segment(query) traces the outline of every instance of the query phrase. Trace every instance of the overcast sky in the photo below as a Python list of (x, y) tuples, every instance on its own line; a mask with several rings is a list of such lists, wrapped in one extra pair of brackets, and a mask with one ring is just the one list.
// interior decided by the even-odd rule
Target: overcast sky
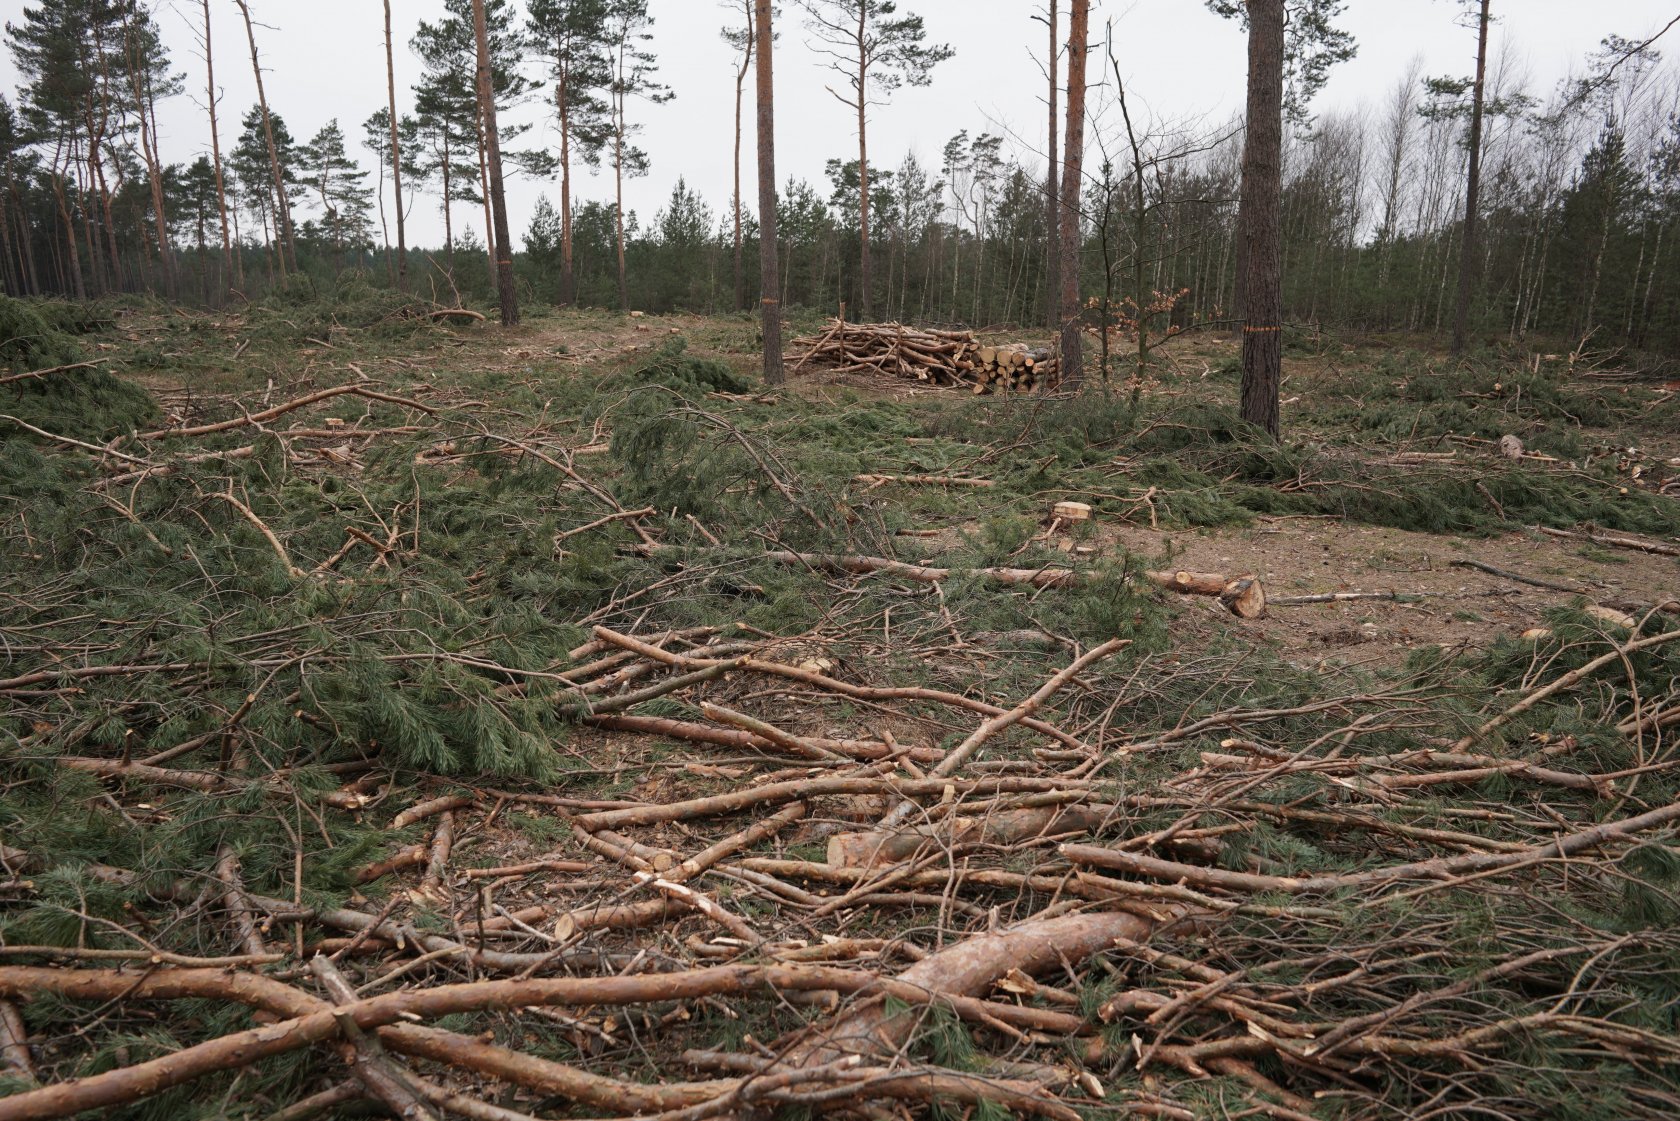
[[(1038, 151), (1046, 125), (1040, 69), (1048, 34), (1035, 17), (1045, 0), (900, 0), (900, 9), (925, 16), (930, 40), (952, 45), (956, 57), (935, 69), (931, 87), (902, 89), (871, 115), (871, 165), (895, 166), (908, 149), (936, 168), (946, 139), (961, 129), (1002, 133), (1022, 151)], [(735, 59), (718, 34), (740, 7), (740, 0), (652, 0), (654, 49), (675, 101), (634, 108), (652, 164), (650, 176), (627, 184), (627, 207), (649, 220), (682, 175), (721, 215), (731, 194)], [(252, 0), (269, 101), (301, 143), (335, 116), (369, 168), (372, 159), (360, 146), (363, 119), (386, 103), (381, 0)], [(1201, 0), (1110, 0), (1093, 4), (1093, 38), (1112, 20), (1118, 56), (1134, 96), (1165, 117), (1226, 117), (1241, 108), (1245, 78), (1245, 43), (1238, 25), (1210, 14)], [(1341, 23), (1358, 39), (1358, 58), (1338, 69), (1316, 106), (1322, 111), (1382, 101), (1413, 55), (1422, 55), (1426, 74), (1468, 74), (1474, 70), (1474, 34), (1456, 24), (1459, 0), (1351, 0)], [(1610, 33), (1644, 39), (1680, 11), (1679, 0), (1494, 0), (1498, 38), (1530, 74), (1536, 93), (1544, 93)], [(829, 157), (856, 155), (855, 122), (824, 88), (833, 77), (806, 45), (807, 33), (795, 3), (785, 0), (776, 59), (778, 178), (804, 177), (828, 194), (822, 168)], [(159, 109), (163, 155), (170, 161), (188, 161), (209, 148), (202, 61), (194, 28), (204, 17), (198, 0), (158, 0), (160, 24), (190, 92)], [(211, 0), (224, 151), (256, 94), (241, 23), (233, 0)], [(398, 94), (405, 108), (421, 67), (406, 45), (419, 21), (440, 16), (444, 0), (393, 0)], [(540, 192), (557, 196), (558, 185), (509, 178), (510, 221), (517, 242)], [(436, 203), (423, 199), (411, 224), (410, 240), (433, 245), (443, 240)], [(519, 146), (556, 142), (545, 102), (516, 110), (515, 119), (536, 124)], [(573, 178), (580, 198), (612, 198), (611, 173)], [(751, 136), (743, 147), (745, 195), (756, 199)], [(15, 88), (17, 75), (8, 52), (0, 62), (0, 83)], [(28, 3), (0, 0), (0, 17), (16, 21)], [(456, 221), (474, 221), (471, 208), (460, 209)]]

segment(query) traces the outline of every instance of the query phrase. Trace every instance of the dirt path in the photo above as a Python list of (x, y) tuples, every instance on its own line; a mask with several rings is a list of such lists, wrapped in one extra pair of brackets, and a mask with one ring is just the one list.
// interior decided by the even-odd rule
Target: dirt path
[(1273, 598), (1349, 591), (1394, 592), (1411, 598), (1401, 601), (1373, 599), (1273, 608), (1265, 619), (1244, 626), (1280, 646), (1297, 664), (1397, 665), (1419, 646), (1479, 646), (1543, 623), (1543, 611), (1576, 601), (1571, 593), (1530, 586), (1454, 563), (1474, 561), (1548, 582), (1580, 588), (1588, 603), (1647, 604), (1680, 597), (1680, 559), (1520, 533), (1478, 539), (1345, 524), (1326, 519), (1263, 519), (1247, 529), (1161, 532), (1117, 526), (1103, 531), (1102, 539), (1143, 556), (1161, 556), (1171, 547), (1178, 568), (1259, 574)]

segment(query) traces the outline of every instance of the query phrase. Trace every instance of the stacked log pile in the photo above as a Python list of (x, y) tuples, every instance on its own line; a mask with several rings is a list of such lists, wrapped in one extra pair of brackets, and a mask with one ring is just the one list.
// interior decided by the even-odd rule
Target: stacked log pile
[(1058, 379), (1059, 363), (1050, 350), (1017, 344), (999, 347), (981, 346), (976, 352), (976, 366), (973, 393), (978, 394), (997, 391), (1028, 391), (1043, 385), (1053, 385)]
[(1049, 351), (1021, 345), (983, 346), (972, 332), (916, 328), (897, 323), (855, 324), (834, 319), (823, 333), (794, 340), (795, 351), (788, 357), (795, 372), (815, 361), (840, 372), (882, 373), (944, 387), (971, 386), (975, 394), (1007, 390), (1024, 391), (1055, 382), (1058, 364)]

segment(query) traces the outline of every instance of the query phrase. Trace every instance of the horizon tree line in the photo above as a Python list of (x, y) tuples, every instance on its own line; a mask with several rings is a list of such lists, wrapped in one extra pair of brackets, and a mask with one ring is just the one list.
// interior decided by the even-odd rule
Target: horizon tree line
[[(1088, 5), (1048, 3), (1050, 90), (1090, 114), (1076, 138), (1071, 115), (1034, 144), (959, 130), (931, 160), (916, 151), (882, 162), (868, 153), (868, 109), (900, 85), (925, 83), (951, 52), (890, 0), (797, 0), (807, 33), (846, 78), (836, 95), (857, 123), (857, 156), (831, 159), (823, 184), (795, 178), (776, 184), (780, 275), (772, 293), (761, 290), (760, 206), (748, 206), (738, 170), (743, 113), (735, 114), (736, 188), (718, 210), (679, 177), (665, 205), (647, 221), (623, 208), (623, 179), (650, 172), (650, 156), (635, 143), (644, 109), (674, 96), (659, 79), (646, 0), (447, 0), (441, 19), (420, 23), (409, 43), (424, 71), (403, 108), (387, 39), (388, 100), (359, 123), (373, 170), (353, 150), (354, 122), (327, 120), (301, 143), (263, 91), (223, 144), (211, 52), (201, 58), (210, 129), (206, 153), (182, 166), (158, 155), (157, 103), (185, 90), (148, 5), (135, 0), (41, 0), (7, 26), (8, 45), (25, 79), (15, 101), (0, 95), (0, 281), (9, 293), (90, 296), (143, 289), (211, 304), (308, 274), (365, 268), (395, 286), (442, 283), (465, 296), (492, 298), (513, 238), (498, 238), (494, 183), (500, 168), (558, 182), (560, 204), (539, 200), (513, 269), (527, 301), (742, 312), (756, 300), (928, 321), (1101, 327), (1139, 354), (1182, 330), (1244, 323), (1277, 340), (1299, 325), (1439, 333), (1455, 340), (1560, 335), (1657, 350), (1680, 347), (1680, 271), (1673, 262), (1680, 205), (1680, 81), (1652, 44), (1611, 39), (1550, 94), (1535, 92), (1509, 57), (1488, 57), (1487, 28), (1500, 9), (1467, 0), (1479, 57), (1476, 77), (1405, 75), (1383, 106), (1310, 114), (1311, 95), (1352, 45), (1336, 37), (1330, 0), (1288, 0), (1287, 39), (1257, 66), (1280, 80), (1275, 212), (1278, 314), (1244, 303), (1258, 259), (1242, 215), (1244, 164), (1260, 153), (1254, 121), (1185, 121), (1127, 108), (1121, 62), (1094, 67), (1088, 97), (1071, 97), (1094, 36), (1072, 24)], [(740, 106), (759, 39), (755, 0), (730, 0), (721, 9)], [(407, 231), (421, 197), (437, 200), (445, 243), (410, 275)], [(559, 126), (558, 151), (520, 148), (524, 127), (497, 118), (540, 100)], [(614, 199), (578, 201), (572, 172), (579, 165), (613, 170)], [(250, 4), (235, 0), (256, 75), (263, 69)], [(1270, 4), (1211, 0), (1215, 9), (1254, 24)], [(475, 8), (482, 7), (489, 99), (482, 96)], [(201, 49), (211, 41), (213, 5), (203, 0)], [(457, 224), (463, 203), (484, 217)]]

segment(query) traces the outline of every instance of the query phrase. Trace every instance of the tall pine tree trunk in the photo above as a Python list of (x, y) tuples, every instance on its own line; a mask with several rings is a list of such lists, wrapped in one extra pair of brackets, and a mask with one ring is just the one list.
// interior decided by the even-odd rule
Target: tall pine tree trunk
[(1463, 353), (1467, 340), (1470, 297), (1478, 263), (1477, 248), (1483, 117), (1490, 0), (1481, 0), (1478, 30), (1478, 46), (1477, 67), (1473, 90), (1463, 242), (1461, 252), (1453, 330), (1452, 349), (1455, 356)]
[(519, 318), (512, 263), (512, 254), (504, 190), (484, 0), (472, 0), (477, 50), (477, 83), (486, 158), (489, 166), (489, 191), (494, 220), (494, 253), (502, 325), (507, 326), (517, 325)]
[(1061, 47), (1059, 39), (1059, 0), (1049, 0), (1048, 20), (1049, 36), (1048, 75), (1048, 165), (1046, 189), (1047, 211), (1046, 244), (1046, 277), (1044, 301), (1044, 312), (1048, 328), (1054, 332), (1059, 326), (1058, 304), (1060, 291), (1060, 247), (1058, 233), (1059, 194), (1058, 141), (1059, 112), (1058, 95), (1059, 60)]
[(1249, 0), (1249, 62), (1246, 127), (1238, 221), (1244, 273), (1241, 414), (1244, 420), (1266, 430), (1274, 438), (1278, 435), (1282, 353), (1281, 175), (1282, 161), (1282, 108), (1285, 23), (1284, 0)]
[(495, 230), (488, 171), (487, 147), (482, 117), (482, 105), (478, 105), (475, 115), (475, 127), (477, 135), (477, 151), (479, 170), (481, 199), (486, 229), (486, 254), (487, 278), (492, 289), (498, 285), (498, 271), (497, 236)]
[(1066, 134), (1062, 155), (1060, 225), (1060, 312), (1059, 317), (1062, 383), (1065, 390), (1078, 391), (1084, 378), (1080, 276), (1081, 236), (1081, 196), (1088, 38), (1089, 0), (1071, 0), (1067, 71)]
[(270, 160), (274, 191), (276, 198), (280, 248), (280, 275), (283, 280), (286, 274), (286, 259), (289, 252), (292, 268), (296, 270), (296, 252), (284, 175), (273, 133), (272, 122), (264, 89), (261, 66), (251, 17), (246, 0), (235, 0), (243, 15), (249, 43), (261, 117)]
[(123, 8), (124, 56), (128, 63), (130, 87), (134, 98), (139, 125), (140, 150), (146, 169), (153, 208), (154, 226), (160, 262), (162, 266), (166, 292), (173, 297), (176, 292), (176, 271), (172, 245), (169, 236), (167, 210), (162, 174), (162, 165), (156, 145), (155, 118), (151, 112), (154, 99), (142, 65), (141, 47), (136, 43), (132, 8)]
[(570, 128), (570, 108), (566, 95), (567, 73), (560, 73), (556, 80), (556, 98), (561, 137), (561, 267), (559, 301), (560, 306), (570, 306), (576, 302), (576, 288), (571, 199)]
[(774, 145), (774, 108), (772, 0), (755, 0), (755, 33), (757, 37), (757, 136), (760, 224), (761, 298), (763, 345), (763, 373), (767, 385), (780, 386), (785, 380), (782, 352), (779, 262), (778, 255), (778, 223)]
[(869, 171), (867, 155), (867, 59), (865, 45), (869, 4), (860, 3), (857, 7), (858, 23), (859, 63), (857, 85), (857, 105), (859, 152), (860, 263), (859, 272), (858, 316), (859, 322), (867, 322), (870, 318), (872, 276), (871, 271), (871, 249)]
[(82, 272), (76, 240), (76, 232), (64, 184), (64, 178), (55, 165), (51, 176), (55, 197), (58, 203), (60, 216), (66, 233), (65, 239), (68, 251), (68, 270), (71, 283), (70, 287), (77, 299), (87, 299), (87, 291)]
[(13, 296), (23, 296), (21, 268), (14, 252), (11, 230), (13, 223), (9, 199), (9, 195), (0, 194), (0, 265), (3, 269), (6, 294)]
[(390, 150), (393, 172), (398, 246), (396, 276), (398, 290), (407, 292), (408, 286), (405, 218), (402, 195), (402, 160), (399, 136), (399, 120), (395, 90), (393, 49), (390, 0), (383, 0), (390, 125)]
[[(206, 102), (212, 143), (212, 160), (215, 173), (222, 248), (221, 288), (226, 292), (234, 267), (224, 173), (220, 149), (217, 115), (217, 95), (214, 73), (211, 17), (209, 0), (203, 0), (207, 98)], [(241, 275), (237, 282), (242, 286), (244, 281)]]
[(447, 122), (442, 126), (443, 146), (442, 177), (443, 181), (443, 216), (445, 221), (447, 274), (452, 286), (454, 285), (454, 245), (452, 216), (453, 194), (453, 180), (452, 147)]
[(733, 263), (736, 311), (746, 311), (747, 291), (744, 264), (742, 211), (743, 207), (741, 161), (744, 88), (746, 77), (753, 64), (755, 25), (752, 11), (748, 9), (749, 24), (744, 42), (742, 63), (738, 70), (735, 106), (733, 220), (734, 224), (734, 254)]
[(615, 235), (617, 282), (620, 310), (627, 313), (630, 309), (627, 281), (625, 230), (623, 211), (623, 171), (625, 128), (622, 100), (615, 107), (614, 162), (615, 184)]

